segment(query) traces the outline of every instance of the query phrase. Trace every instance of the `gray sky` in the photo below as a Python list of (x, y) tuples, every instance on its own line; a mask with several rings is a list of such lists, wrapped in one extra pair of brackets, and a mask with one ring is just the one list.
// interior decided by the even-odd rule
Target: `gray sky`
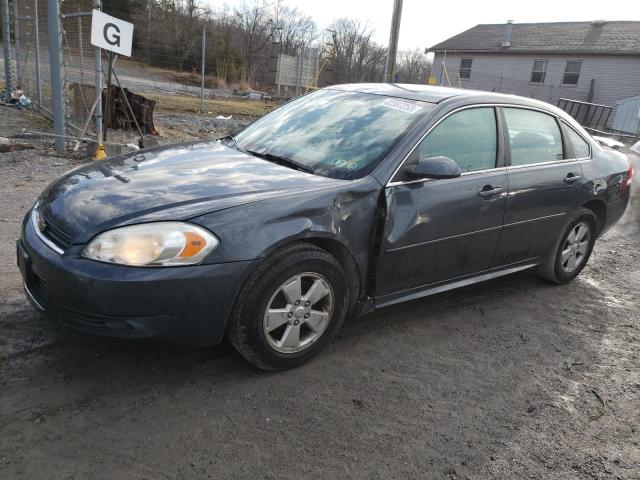
[[(616, 20), (640, 20), (640, 9), (636, 0), (609, 0), (605, 2), (590, 0), (536, 0), (532, 1), (512, 0), (502, 0), (472, 1), (456, 0), (450, 1), (404, 0), (402, 22), (399, 43), (400, 49), (426, 48), (473, 26), (482, 23), (503, 23), (512, 18), (516, 23), (570, 21), (588, 21), (597, 19)], [(388, 43), (389, 29), (393, 0), (283, 0), (285, 4), (296, 7), (312, 17), (321, 28), (327, 27), (333, 20), (343, 17), (352, 17), (368, 23), (375, 32), (375, 39), (384, 46)], [(251, 4), (251, 0), (229, 0), (217, 1), (209, 0), (210, 4), (216, 7), (226, 4), (232, 7), (246, 3)]]

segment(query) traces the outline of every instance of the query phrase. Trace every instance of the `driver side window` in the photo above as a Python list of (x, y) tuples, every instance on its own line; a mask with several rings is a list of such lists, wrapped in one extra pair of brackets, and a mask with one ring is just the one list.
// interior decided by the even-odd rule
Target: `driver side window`
[(496, 164), (497, 152), (497, 130), (494, 107), (479, 107), (462, 110), (447, 117), (431, 131), (428, 135), (418, 146), (407, 161), (405, 165), (414, 165), (419, 161), (429, 157), (442, 156), (448, 157), (455, 161), (463, 172), (469, 172), (494, 168)]

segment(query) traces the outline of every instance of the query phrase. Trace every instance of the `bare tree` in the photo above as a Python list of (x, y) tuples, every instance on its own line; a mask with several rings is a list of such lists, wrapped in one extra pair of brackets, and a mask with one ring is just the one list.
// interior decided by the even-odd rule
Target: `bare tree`
[[(203, 26), (207, 29), (205, 66), (208, 75), (217, 75), (216, 84), (245, 82), (258, 88), (272, 86), (277, 54), (301, 55), (305, 47), (318, 47), (321, 52), (321, 65), (326, 69), (319, 83), (373, 82), (382, 80), (386, 53), (386, 49), (373, 40), (373, 33), (369, 26), (355, 19), (343, 18), (334, 22), (322, 37), (314, 20), (300, 10), (285, 5), (283, 0), (251, 0), (237, 7), (222, 6), (214, 11), (210, 10), (205, 0), (109, 0), (113, 11), (122, 10), (122, 14), (144, 28), (145, 34), (135, 36), (134, 51), (152, 64), (181, 71), (193, 71), (196, 77), (200, 66), (200, 42)], [(406, 82), (424, 82), (429, 71), (429, 65), (424, 55), (419, 50), (400, 53), (397, 73), (400, 80)]]
[(168, 14), (163, 25), (170, 28), (171, 37), (177, 62), (177, 70), (181, 72), (184, 68), (185, 62), (193, 53), (199, 39), (198, 30), (200, 30), (201, 20), (201, 15), (205, 12), (197, 0), (164, 0), (162, 3), (165, 7)]
[(419, 49), (399, 52), (398, 61), (396, 72), (397, 81), (404, 83), (414, 83), (423, 84), (427, 82), (427, 78), (431, 72), (431, 63), (425, 54)]
[(209, 11), (197, 0), (162, 0), (158, 2), (150, 1), (145, 9), (131, 10), (131, 19), (138, 25), (144, 25), (145, 34), (134, 36), (135, 41), (134, 46), (147, 60), (154, 64), (182, 71), (185, 67), (194, 63), (194, 59), (199, 53), (198, 47), (203, 22)]
[(330, 48), (332, 76), (332, 83), (379, 81), (382, 76), (384, 65), (384, 49), (372, 40), (373, 32), (365, 25), (354, 19), (344, 18), (334, 22), (328, 30), (330, 37), (326, 40)]
[(278, 0), (274, 7), (273, 18), (274, 40), (277, 40), (279, 47), (279, 52), (291, 55), (296, 55), (305, 47), (313, 45), (318, 39), (318, 31), (317, 26), (310, 16), (305, 15), (296, 8), (291, 8), (283, 4)]
[(241, 8), (234, 11), (241, 38), (241, 56), (243, 63), (243, 79), (251, 83), (255, 76), (259, 57), (267, 52), (268, 43), (272, 37), (273, 31), (273, 19), (271, 18), (268, 4), (261, 2), (249, 6), (245, 5)]

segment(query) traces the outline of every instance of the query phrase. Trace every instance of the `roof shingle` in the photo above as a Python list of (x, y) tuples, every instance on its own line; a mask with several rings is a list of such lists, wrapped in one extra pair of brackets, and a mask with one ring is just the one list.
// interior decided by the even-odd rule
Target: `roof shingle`
[(510, 46), (505, 48), (500, 47), (506, 24), (494, 24), (478, 25), (429, 48), (433, 52), (449, 51), (472, 52), (515, 52), (601, 54), (640, 55), (640, 21), (611, 21), (601, 24), (590, 22), (525, 23), (513, 23)]

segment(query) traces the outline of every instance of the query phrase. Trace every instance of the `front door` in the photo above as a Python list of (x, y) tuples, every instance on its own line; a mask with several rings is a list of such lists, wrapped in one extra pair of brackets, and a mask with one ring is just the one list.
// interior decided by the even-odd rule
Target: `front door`
[(512, 107), (503, 109), (509, 141), (510, 165), (507, 169), (509, 189), (503, 229), (493, 266), (498, 267), (524, 261), (536, 262), (554, 246), (570, 213), (574, 211), (582, 183), (582, 166), (575, 158), (570, 137), (563, 142), (560, 126), (554, 116), (538, 111)]
[[(489, 269), (500, 234), (506, 202), (507, 185), (506, 170), (501, 165), (501, 153), (495, 109), (491, 107), (475, 107), (461, 110), (446, 116), (416, 147), (386, 188), (386, 217), (376, 278), (376, 296), (384, 296), (470, 275)], [(403, 174), (403, 168), (415, 164), (418, 160), (434, 156), (446, 156), (457, 162), (463, 173), (459, 178), (432, 180), (410, 180)]]

